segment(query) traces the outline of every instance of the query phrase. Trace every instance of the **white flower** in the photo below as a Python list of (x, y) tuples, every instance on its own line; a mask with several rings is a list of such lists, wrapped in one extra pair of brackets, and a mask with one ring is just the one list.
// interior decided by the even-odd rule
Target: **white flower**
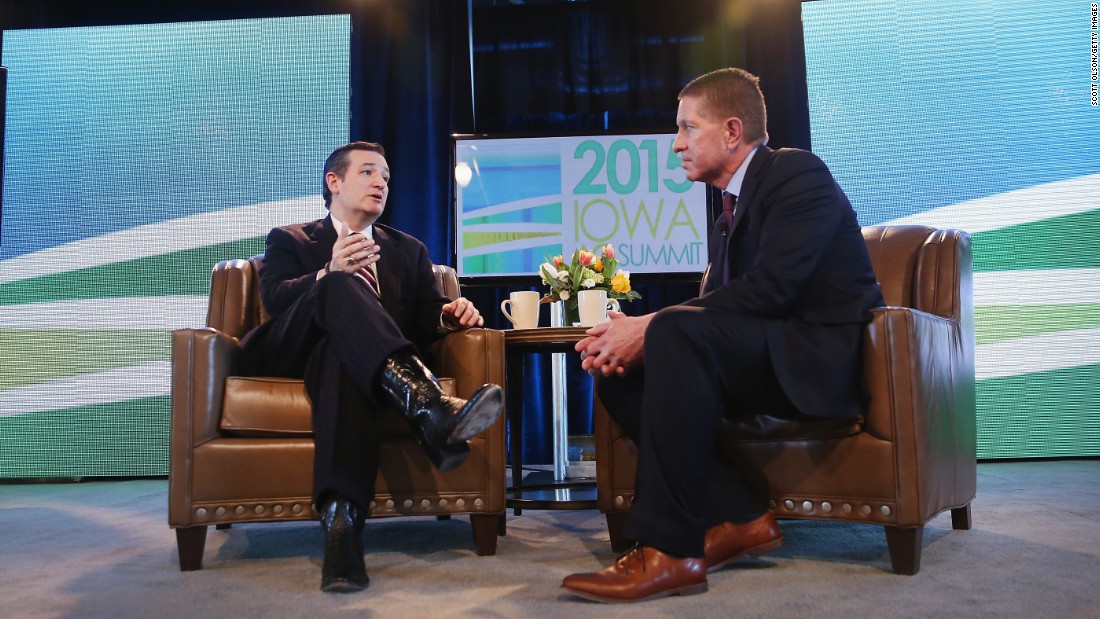
[(620, 268), (620, 269), (617, 270), (616, 274), (621, 274), (628, 279), (630, 278), (630, 272)]
[(585, 288), (589, 288), (589, 289), (594, 287), (596, 283), (594, 279), (590, 278), (589, 278), (582, 281), (582, 286)]
[(563, 269), (555, 273), (555, 277), (560, 281), (564, 282), (568, 282), (569, 278), (569, 274), (568, 270)]
[(565, 301), (569, 299), (570, 298), (570, 294), (568, 290), (562, 290), (559, 294), (560, 299), (561, 301)]
[(558, 277), (558, 272), (548, 261), (539, 266), (539, 274), (544, 284), (549, 285), (552, 280)]

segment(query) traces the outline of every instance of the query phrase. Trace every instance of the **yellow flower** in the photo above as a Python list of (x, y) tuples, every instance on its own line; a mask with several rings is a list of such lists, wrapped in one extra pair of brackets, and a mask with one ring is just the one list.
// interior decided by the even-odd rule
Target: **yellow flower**
[(603, 257), (597, 257), (595, 261), (590, 268), (597, 273), (602, 273), (604, 269)]
[(620, 270), (611, 280), (611, 290), (618, 293), (625, 293), (631, 290), (630, 282), (628, 274)]

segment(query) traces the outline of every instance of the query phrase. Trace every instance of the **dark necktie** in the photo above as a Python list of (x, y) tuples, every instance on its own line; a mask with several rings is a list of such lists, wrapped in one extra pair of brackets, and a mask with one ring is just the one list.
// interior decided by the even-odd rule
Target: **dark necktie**
[(714, 227), (720, 234), (719, 250), (711, 270), (717, 269), (716, 276), (709, 287), (712, 290), (728, 282), (730, 278), (728, 252), (730, 238), (733, 226), (734, 216), (736, 210), (737, 196), (723, 191), (722, 198), (723, 211), (717, 219)]

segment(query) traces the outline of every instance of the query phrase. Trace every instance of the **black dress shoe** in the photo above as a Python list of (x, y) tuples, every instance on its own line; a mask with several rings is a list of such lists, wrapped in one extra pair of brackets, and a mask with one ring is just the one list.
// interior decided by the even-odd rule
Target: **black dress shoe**
[(368, 586), (369, 580), (365, 568), (361, 537), (365, 517), (359, 509), (347, 499), (337, 496), (325, 502), (321, 510), (321, 522), (325, 535), (321, 590), (326, 592), (341, 593), (349, 593), (363, 590)]
[(459, 466), (468, 455), (469, 451), (466, 441), (489, 428), (499, 417), (503, 409), (503, 391), (498, 385), (490, 384), (484, 385), (467, 400), (445, 394), (434, 376), (417, 356), (406, 352), (393, 354), (387, 359), (380, 374), (380, 385), (412, 425), (423, 448), (435, 466), (444, 472)]

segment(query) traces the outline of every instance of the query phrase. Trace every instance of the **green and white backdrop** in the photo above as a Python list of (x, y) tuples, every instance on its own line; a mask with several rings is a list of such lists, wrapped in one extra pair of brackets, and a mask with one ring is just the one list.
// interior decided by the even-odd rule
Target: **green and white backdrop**
[[(348, 136), (348, 69), (350, 21), (347, 16), (316, 17), (4, 32), (2, 61), (9, 70), (2, 229), (0, 239), (0, 479), (164, 475), (167, 471), (170, 330), (204, 323), (210, 267), (219, 260), (258, 253), (271, 226), (321, 217), (318, 163)], [(813, 149), (830, 165), (865, 224), (914, 222), (968, 230), (974, 239), (979, 458), (1100, 456), (1100, 111), (1090, 100), (1088, 3), (974, 3), (823, 0), (803, 5)]]
[(915, 223), (964, 229), (972, 235), (975, 273), (976, 353), (979, 458), (1100, 456), (1100, 110), (1095, 103), (1096, 74), (1090, 72), (1090, 7), (1088, 2), (955, 2), (948, 0), (824, 0), (802, 4), (813, 150), (827, 162), (856, 207), (862, 224)]
[(17, 31), (4, 32), (2, 63), (9, 68), (3, 212), (0, 252), (0, 478), (164, 475), (167, 471), (170, 330), (204, 324), (211, 266), (222, 259), (260, 254), (270, 227), (324, 216), (319, 169), (327, 154), (348, 137), (350, 17), (343, 15), (271, 19)]

